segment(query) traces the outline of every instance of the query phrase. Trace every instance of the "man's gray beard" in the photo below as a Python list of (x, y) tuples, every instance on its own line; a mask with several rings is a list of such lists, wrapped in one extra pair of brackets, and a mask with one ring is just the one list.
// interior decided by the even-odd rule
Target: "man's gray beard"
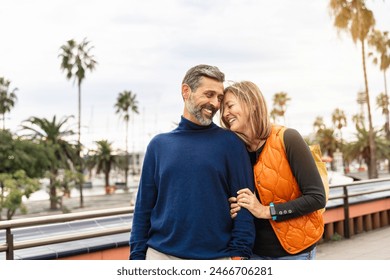
[(202, 124), (200, 125), (206, 126), (210, 125), (212, 122), (212, 121), (214, 114), (212, 115), (210, 119), (206, 117), (203, 116), (202, 112), (202, 108), (198, 106), (198, 107), (194, 105), (192, 98), (192, 96), (190, 96), (189, 100), (185, 103), (186, 107), (190, 114), (191, 114)]

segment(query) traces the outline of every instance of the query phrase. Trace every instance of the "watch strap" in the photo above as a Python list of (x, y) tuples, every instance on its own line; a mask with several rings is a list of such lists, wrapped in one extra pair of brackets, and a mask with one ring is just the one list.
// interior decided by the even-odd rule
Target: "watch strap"
[(272, 202), (269, 204), (270, 208), (270, 214), (272, 218), (272, 220), (276, 220), (277, 218), (275, 207), (273, 202)]

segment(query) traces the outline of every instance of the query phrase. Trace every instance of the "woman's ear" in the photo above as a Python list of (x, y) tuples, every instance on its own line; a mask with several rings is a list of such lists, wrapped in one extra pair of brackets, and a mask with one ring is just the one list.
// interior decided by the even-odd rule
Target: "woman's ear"
[(185, 84), (182, 84), (182, 94), (183, 100), (187, 100), (189, 98), (191, 91), (191, 87), (190, 89), (189, 85)]

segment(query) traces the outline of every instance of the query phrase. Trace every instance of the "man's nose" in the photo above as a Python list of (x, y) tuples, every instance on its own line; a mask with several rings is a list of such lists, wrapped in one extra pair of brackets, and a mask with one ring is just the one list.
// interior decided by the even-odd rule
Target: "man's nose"
[(210, 104), (212, 105), (217, 109), (215, 110), (219, 110), (220, 106), (220, 102), (221, 103), (218, 98), (219, 97), (213, 97), (212, 99), (211, 97)]

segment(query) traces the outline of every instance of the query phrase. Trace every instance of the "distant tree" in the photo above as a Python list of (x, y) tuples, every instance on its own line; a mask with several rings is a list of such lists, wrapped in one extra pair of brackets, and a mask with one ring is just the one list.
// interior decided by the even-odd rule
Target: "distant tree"
[(7, 219), (11, 219), (17, 209), (20, 209), (23, 214), (26, 210), (23, 205), (21, 200), (23, 196), (28, 198), (30, 194), (39, 189), (39, 183), (37, 178), (42, 178), (49, 165), (46, 150), (43, 146), (32, 142), (15, 137), (7, 130), (0, 130), (0, 221), (2, 218), (3, 209), (7, 209), (6, 212)]
[(285, 118), (285, 114), (287, 109), (287, 105), (288, 103), (291, 99), (286, 92), (277, 92), (279, 93), (275, 93), (273, 97), (273, 109), (271, 112), (271, 116), (274, 121), (279, 117), (283, 118), (284, 122), (285, 123), (286, 123)]
[[(316, 134), (316, 138), (319, 145), (320, 145), (322, 154), (327, 155), (333, 159), (333, 155), (337, 148), (337, 142), (336, 138), (334, 134), (334, 129), (326, 128), (322, 129), (319, 129)], [(333, 162), (331, 164), (333, 170), (333, 167), (334, 169)]]
[(340, 143), (344, 142), (343, 141), (342, 133), (341, 129), (346, 126), (347, 126), (347, 119), (344, 111), (338, 108), (337, 108), (333, 111), (332, 116), (332, 122), (337, 129), (339, 130), (340, 138)]
[(17, 100), (16, 91), (19, 89), (15, 88), (11, 90), (10, 87), (10, 81), (5, 79), (4, 77), (0, 77), (0, 114), (2, 115), (3, 125), (3, 130), (5, 130), (5, 115), (6, 113), (11, 111), (11, 110), (15, 105)]
[[(73, 170), (67, 169), (65, 169), (61, 177), (62, 178), (56, 178), (59, 183), (63, 193), (63, 196), (68, 197), (70, 197), (72, 188), (79, 184), (80, 180), (80, 176), (83, 176), (77, 172)], [(63, 206), (61, 199), (60, 202), (63, 212), (68, 212), (68, 211), (64, 205)]]
[(384, 90), (382, 94), (381, 100), (388, 101), (386, 102), (381, 102), (381, 106), (386, 117), (387, 126), (386, 127), (386, 132), (390, 134), (389, 121), (390, 118), (389, 113), (389, 96), (387, 92), (387, 84), (386, 73), (390, 66), (390, 38), (388, 37), (389, 33), (388, 31), (381, 32), (378, 30), (374, 30), (369, 37), (368, 42), (370, 45), (374, 47), (379, 57), (375, 57), (374, 53), (369, 53), (369, 56), (373, 56), (373, 64), (379, 65), (379, 69), (383, 72)]
[(369, 44), (374, 47), (379, 57), (377, 57), (371, 52), (369, 56), (373, 57), (373, 63), (379, 66), (380, 70), (383, 72), (384, 82), (384, 93), (381, 93), (377, 98), (377, 103), (378, 107), (382, 109), (382, 113), (385, 117), (386, 121), (385, 126), (385, 130), (388, 140), (390, 140), (390, 127), (389, 104), (389, 97), (387, 89), (387, 84), (386, 73), (390, 66), (390, 39), (387, 31), (381, 32), (378, 30), (374, 30), (370, 35), (368, 41)]
[(6, 216), (7, 220), (11, 220), (14, 215), (19, 208), (22, 213), (26, 213), (26, 208), (24, 207), (22, 198), (24, 197), (28, 198), (31, 194), (39, 189), (39, 183), (38, 179), (29, 178), (24, 170), (19, 170), (12, 174), (8, 173), (0, 173), (0, 222), (2, 219), (2, 215), (3, 209), (7, 209), (6, 212)]
[[(382, 94), (378, 95), (376, 100), (378, 109), (379, 108), (382, 109), (382, 113), (385, 117), (386, 120), (384, 126), (385, 137), (386, 137), (388, 141), (390, 141), (389, 118), (389, 97), (387, 94), (381, 93)], [(387, 159), (388, 163), (388, 171), (390, 174), (390, 157)]]
[(382, 110), (382, 114), (384, 115), (386, 119), (384, 127), (384, 130), (387, 137), (388, 137), (390, 132), (389, 129), (389, 98), (387, 94), (381, 93), (381, 94), (377, 96), (376, 100), (377, 108), (381, 109)]
[(114, 106), (116, 109), (116, 113), (122, 117), (125, 122), (126, 133), (125, 144), (125, 189), (128, 190), (128, 176), (129, 164), (128, 159), (129, 161), (128, 140), (128, 129), (130, 117), (130, 113), (134, 113), (138, 114), (138, 102), (136, 99), (136, 94), (133, 94), (132, 91), (126, 91), (126, 90), (118, 94), (117, 101)]
[(366, 120), (365, 119), (365, 109), (367, 99), (365, 91), (361, 91), (357, 93), (357, 97), (356, 101), (360, 107), (360, 112), (358, 114), (360, 119), (361, 117), (362, 119), (362, 124), (365, 124)]
[(323, 117), (319, 116), (317, 116), (313, 124), (314, 129), (317, 133), (318, 130), (325, 129), (326, 127), (324, 122)]
[(273, 108), (270, 113), (270, 118), (272, 119), (273, 123), (277, 123), (276, 122), (279, 116), (279, 111), (274, 108)]
[(112, 147), (112, 143), (111, 143), (106, 140), (99, 140), (101, 141), (96, 141), (97, 146), (97, 150), (91, 156), (89, 161), (91, 165), (92, 166), (97, 168), (96, 173), (98, 174), (102, 172), (104, 173), (105, 181), (105, 185), (106, 187), (110, 187), (110, 173), (112, 169), (112, 168), (116, 166), (117, 162), (116, 156), (114, 155)]
[(43, 144), (49, 154), (50, 166), (49, 180), (50, 180), (49, 190), (50, 202), (50, 209), (58, 209), (58, 203), (57, 188), (62, 185), (58, 179), (60, 169), (71, 169), (77, 161), (78, 157), (77, 153), (78, 149), (67, 141), (67, 138), (75, 134), (71, 129), (63, 128), (71, 117), (65, 117), (58, 121), (57, 120), (55, 115), (52, 120), (49, 120), (44, 118), (32, 117), (23, 122), (22, 129), (28, 131), (32, 132), (26, 136), (33, 140), (36, 140)]
[(0, 173), (6, 173), (13, 174), (19, 170), (23, 170), (26, 172), (26, 176), (33, 178), (42, 178), (47, 170), (50, 168), (50, 163), (47, 150), (43, 145), (12, 135), (8, 130), (0, 130)]
[(366, 57), (365, 44), (370, 30), (374, 27), (375, 23), (373, 12), (366, 7), (365, 0), (330, 0), (330, 9), (331, 13), (334, 17), (334, 26), (339, 30), (349, 32), (355, 44), (359, 40), (361, 47), (361, 52), (365, 85), (366, 99), (368, 113), (369, 131), (370, 157), (370, 162), (371, 164), (368, 169), (368, 178), (378, 178), (378, 173), (376, 163), (376, 149), (373, 124), (372, 121), (369, 90), (366, 67)]
[[(369, 134), (365, 127), (357, 127), (357, 131), (355, 135), (357, 140), (351, 142), (346, 146), (345, 151), (347, 157), (359, 161), (363, 160), (369, 167), (372, 163), (370, 162), (371, 158), (370, 155)], [(390, 148), (389, 150), (390, 142), (384, 137), (380, 137), (379, 131), (375, 131), (375, 140), (377, 147), (377, 152), (376, 157), (383, 159), (390, 157)]]
[[(96, 68), (97, 62), (94, 57), (90, 53), (94, 46), (90, 46), (90, 42), (85, 38), (81, 43), (77, 43), (76, 41), (72, 39), (67, 41), (60, 49), (59, 57), (61, 58), (61, 70), (65, 72), (68, 80), (74, 79), (74, 82), (77, 82), (78, 90), (78, 153), (80, 158), (79, 161), (79, 172), (83, 174), (83, 165), (81, 151), (82, 150), (81, 145), (81, 85), (85, 77), (87, 70), (92, 71)], [(80, 192), (80, 208), (84, 207), (82, 181), (79, 186)]]
[(364, 124), (364, 120), (365, 120), (363, 115), (361, 114), (356, 114), (352, 116), (352, 120), (355, 124), (356, 129), (357, 128), (361, 128), (366, 126)]

